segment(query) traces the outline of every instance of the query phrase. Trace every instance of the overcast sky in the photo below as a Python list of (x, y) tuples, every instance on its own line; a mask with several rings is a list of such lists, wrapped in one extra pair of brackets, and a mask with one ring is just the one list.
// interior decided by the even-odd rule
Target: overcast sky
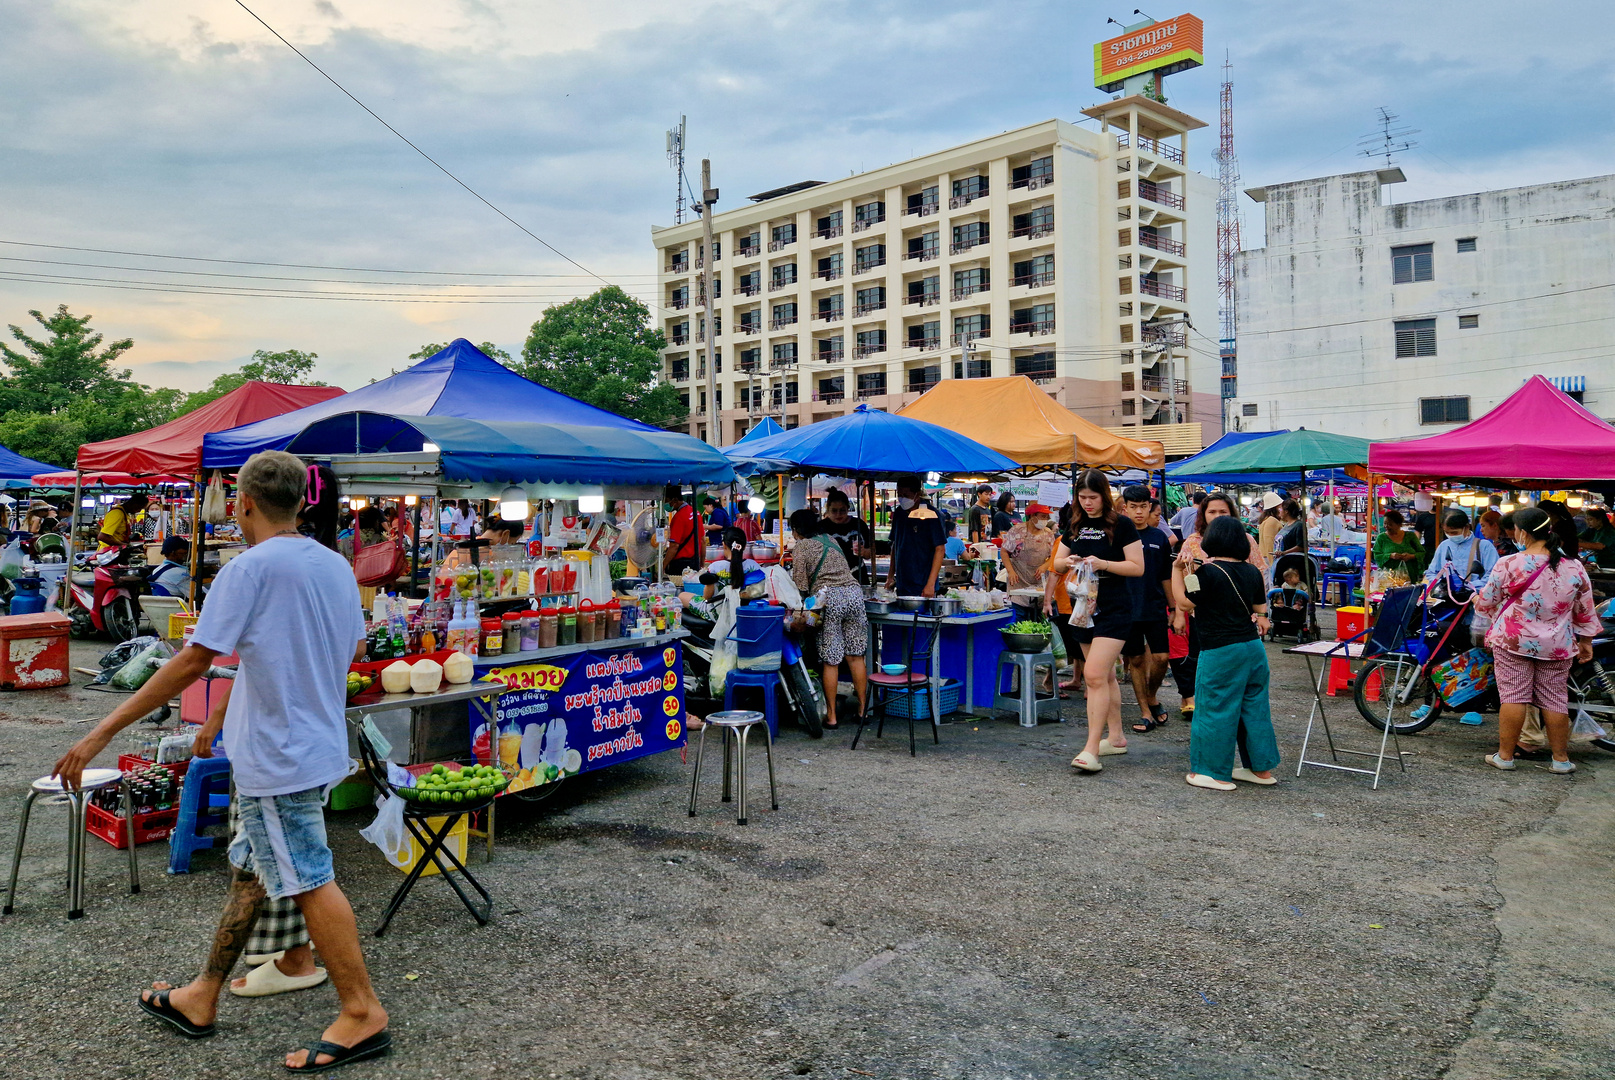
[[(0, 323), (27, 323), (27, 309), (69, 304), (109, 336), (136, 339), (125, 359), (145, 382), (196, 388), (261, 348), (315, 350), (325, 380), (351, 388), (400, 366), (420, 344), (463, 336), (516, 350), (544, 306), (600, 285), (495, 214), (387, 131), (230, 0), (0, 0), (0, 242)], [(1092, 88), (1092, 45), (1133, 9), (1075, 2), (609, 0), (248, 0), (248, 5), (373, 110), (510, 216), (588, 270), (648, 300), (655, 290), (650, 226), (672, 223), (674, 176), (665, 159), (664, 131), (687, 113), (692, 177), (708, 155), (726, 207), (754, 192), (801, 179), (828, 180), (1056, 116), (1071, 120), (1105, 96)], [(1189, 8), (1205, 20), (1208, 67), (1168, 79), (1170, 101), (1213, 126), (1191, 138), (1191, 165), (1211, 175), (1223, 52), (1233, 60), (1238, 148), (1245, 187), (1362, 168), (1356, 145), (1385, 105), (1419, 132), (1398, 201), (1615, 172), (1608, 45), (1615, 37), (1615, 4), (1570, 2), (1533, 13), (1515, 2), (1216, 1)], [(323, 291), (364, 300), (232, 296), (243, 288)], [(1246, 246), (1260, 246), (1261, 209), (1245, 201)], [(19, 245), (23, 243), (137, 252), (118, 256)], [(286, 269), (251, 263), (285, 263), (388, 271)], [(242, 261), (242, 265), (150, 258), (151, 254)]]

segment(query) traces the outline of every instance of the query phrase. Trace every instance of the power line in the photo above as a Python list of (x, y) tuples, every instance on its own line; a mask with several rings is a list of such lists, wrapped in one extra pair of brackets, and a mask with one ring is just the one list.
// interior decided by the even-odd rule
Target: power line
[(302, 291), (250, 291), (185, 283), (124, 282), (119, 279), (81, 278), (61, 276), (33, 276), (0, 270), (0, 281), (76, 286), (128, 291), (137, 291), (199, 296), (230, 296), (252, 298), (346, 301), (350, 302), (532, 306), (533, 300), (507, 299), (446, 298), (411, 296), (396, 297)]
[(310, 59), (240, 0), (234, 0), (238, 5), (358, 106), (466, 191), (508, 222), (567, 262), (607, 285), (614, 284), (565, 254), (508, 215), (438, 162), (377, 114)]

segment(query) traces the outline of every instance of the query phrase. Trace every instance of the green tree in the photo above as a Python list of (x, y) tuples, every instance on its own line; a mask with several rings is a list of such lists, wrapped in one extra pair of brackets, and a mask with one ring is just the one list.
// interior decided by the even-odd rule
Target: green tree
[(655, 425), (665, 425), (684, 414), (674, 386), (661, 380), (661, 349), (665, 347), (665, 336), (652, 325), (647, 307), (616, 286), (607, 286), (594, 294), (550, 307), (533, 326), (517, 370), (533, 381), (615, 413)]
[(190, 411), (227, 394), (250, 381), (256, 381), (297, 385), (325, 386), (324, 382), (307, 379), (314, 369), (319, 354), (293, 349), (274, 352), (259, 349), (254, 352), (251, 359), (236, 371), (220, 375), (204, 390), (192, 393), (185, 399), (183, 411)]
[(23, 347), (19, 349), (0, 341), (0, 357), (8, 370), (0, 387), (0, 409), (53, 413), (76, 401), (94, 398), (107, 391), (130, 385), (130, 371), (114, 371), (110, 364), (134, 345), (133, 339), (120, 339), (101, 348), (104, 336), (90, 328), (91, 315), (73, 316), (64, 303), (48, 318), (37, 309), (28, 312), (48, 333), (40, 338), (31, 336), (15, 323), (9, 326), (12, 338)]
[[(491, 358), (507, 366), (512, 366), (514, 362), (512, 356), (505, 350), (490, 342), (484, 341), (477, 347)], [(428, 344), (423, 346), (417, 351), (409, 355), (408, 359), (414, 361), (425, 360), (448, 346), (446, 342), (442, 344)]]
[(83, 422), (65, 413), (44, 413), (13, 410), (0, 417), (0, 443), (21, 455), (65, 468), (73, 467), (79, 447), (87, 441)]

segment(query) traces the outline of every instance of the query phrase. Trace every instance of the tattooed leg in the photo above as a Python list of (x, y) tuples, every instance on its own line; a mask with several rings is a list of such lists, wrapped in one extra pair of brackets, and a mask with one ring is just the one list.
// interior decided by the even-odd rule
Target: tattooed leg
[[(255, 874), (234, 868), (232, 884), (207, 960), (200, 975), (188, 985), (173, 989), (168, 1001), (194, 1023), (202, 1025), (212, 1023), (216, 1017), (218, 997), (227, 978), (244, 950), (258, 916), (260, 904), (266, 894)], [(153, 990), (167, 989), (167, 983), (155, 983)], [(143, 993), (143, 997), (150, 997), (150, 991)]]

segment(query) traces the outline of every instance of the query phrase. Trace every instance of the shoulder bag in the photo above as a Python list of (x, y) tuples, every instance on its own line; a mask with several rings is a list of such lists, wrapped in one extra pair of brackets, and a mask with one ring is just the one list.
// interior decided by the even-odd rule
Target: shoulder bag
[(407, 572), (408, 564), (402, 545), (395, 541), (386, 541), (366, 547), (362, 547), (362, 532), (356, 521), (352, 536), (354, 547), (354, 571), (358, 585), (368, 587), (379, 587), (391, 584)]

